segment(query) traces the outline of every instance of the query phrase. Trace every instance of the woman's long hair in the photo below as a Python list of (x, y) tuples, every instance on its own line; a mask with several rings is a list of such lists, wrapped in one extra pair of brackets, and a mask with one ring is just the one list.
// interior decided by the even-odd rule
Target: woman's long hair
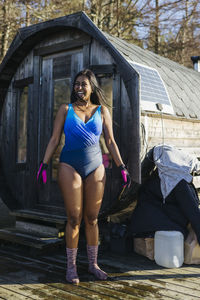
[(88, 69), (85, 69), (81, 71), (75, 76), (73, 83), (71, 97), (71, 103), (73, 103), (78, 100), (74, 90), (75, 83), (78, 77), (81, 76), (86, 76), (88, 79), (90, 83), (92, 89), (92, 93), (90, 99), (93, 104), (95, 104), (99, 105), (104, 104), (107, 106), (108, 106), (106, 99), (106, 98), (103, 91), (100, 87), (97, 80), (95, 75), (92, 71)]

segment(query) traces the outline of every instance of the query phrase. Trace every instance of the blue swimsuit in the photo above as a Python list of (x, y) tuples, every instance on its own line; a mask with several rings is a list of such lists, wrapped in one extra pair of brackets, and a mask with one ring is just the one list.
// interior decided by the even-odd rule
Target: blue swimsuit
[(84, 179), (100, 165), (102, 164), (102, 155), (99, 143), (99, 139), (102, 132), (101, 105), (100, 105), (92, 116), (86, 123), (78, 117), (73, 108), (72, 104), (69, 104), (68, 111), (64, 126), (65, 140), (65, 144), (62, 150), (60, 157), (60, 161), (68, 164), (72, 166), (81, 176)]

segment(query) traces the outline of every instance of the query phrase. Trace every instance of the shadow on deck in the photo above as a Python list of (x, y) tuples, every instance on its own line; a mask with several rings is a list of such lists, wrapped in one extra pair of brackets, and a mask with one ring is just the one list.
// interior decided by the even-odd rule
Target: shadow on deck
[(108, 281), (96, 281), (94, 277), (87, 272), (87, 258), (84, 249), (78, 252), (78, 271), (81, 283), (77, 287), (65, 282), (65, 269), (66, 261), (65, 254), (63, 249), (56, 250), (53, 254), (48, 254), (32, 255), (25, 248), (15, 247), (3, 247), (3, 244), (0, 248), (0, 299), (12, 300), (13, 299), (44, 299), (48, 300), (55, 299), (188, 299), (200, 299), (200, 273), (199, 266), (192, 265), (190, 266), (183, 265), (183, 267), (176, 269), (168, 269), (160, 267), (146, 258), (134, 253), (129, 253), (125, 255), (113, 254), (109, 252), (104, 252), (99, 254), (99, 264), (109, 275)]

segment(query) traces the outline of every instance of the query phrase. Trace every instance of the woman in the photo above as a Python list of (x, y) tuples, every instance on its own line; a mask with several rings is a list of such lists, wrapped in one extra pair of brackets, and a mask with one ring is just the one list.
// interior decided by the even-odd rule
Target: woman
[(99, 143), (99, 139), (103, 129), (106, 144), (109, 151), (116, 164), (119, 168), (123, 177), (124, 185), (130, 185), (130, 177), (124, 165), (117, 146), (113, 136), (112, 123), (108, 109), (104, 106), (100, 104), (105, 101), (102, 91), (99, 87), (95, 76), (92, 71), (87, 69), (78, 73), (74, 80), (71, 97), (71, 104), (67, 105), (61, 105), (56, 116), (54, 126), (53, 133), (46, 150), (43, 161), (40, 166), (37, 177), (39, 181), (46, 182), (46, 169), (51, 158), (59, 143), (63, 128), (66, 137), (64, 146), (61, 153), (58, 174), (58, 182), (63, 196), (66, 209), (67, 218), (66, 233), (67, 270), (66, 279), (68, 282), (78, 284), (79, 280), (76, 268), (76, 263), (77, 249), (79, 237), (79, 230), (82, 218), (84, 219), (87, 244), (87, 251), (89, 263), (89, 272), (93, 273), (97, 279), (105, 280), (108, 275), (97, 266), (98, 238), (99, 234), (97, 220), (102, 201), (106, 177), (104, 165), (102, 163), (102, 155)]

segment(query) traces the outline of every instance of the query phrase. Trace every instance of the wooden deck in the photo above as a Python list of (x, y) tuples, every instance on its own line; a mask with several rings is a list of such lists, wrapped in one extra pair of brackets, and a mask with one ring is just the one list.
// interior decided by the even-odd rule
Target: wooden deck
[(99, 255), (99, 263), (102, 268), (109, 273), (109, 280), (105, 281), (96, 281), (92, 275), (87, 273), (87, 258), (83, 249), (78, 256), (78, 271), (81, 282), (78, 286), (74, 286), (65, 282), (65, 269), (66, 261), (64, 251), (59, 250), (53, 254), (48, 254), (32, 255), (25, 249), (19, 248), (13, 249), (0, 246), (0, 299), (12, 300), (39, 299), (51, 300), (56, 299), (126, 299), (184, 299), (188, 300), (200, 299), (200, 270), (199, 266), (184, 266), (178, 269), (166, 269), (158, 266), (153, 262), (144, 257), (131, 253), (126, 255), (112, 254), (108, 252)]

